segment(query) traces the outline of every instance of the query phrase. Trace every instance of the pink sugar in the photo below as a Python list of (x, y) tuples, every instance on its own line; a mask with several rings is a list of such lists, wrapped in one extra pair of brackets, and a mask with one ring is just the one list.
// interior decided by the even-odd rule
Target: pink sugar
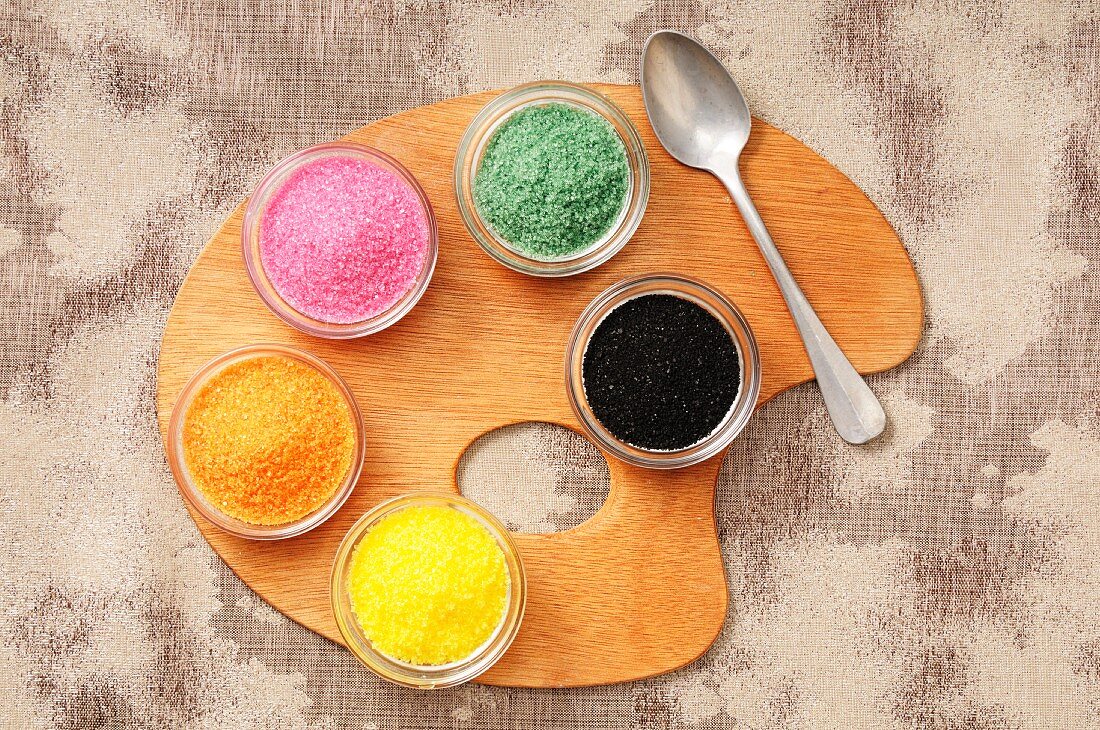
[(416, 193), (400, 176), (363, 159), (347, 156), (331, 156), (308, 162), (292, 172), (270, 198), (260, 220), (259, 244), (261, 263), (274, 289), (292, 308), (312, 318), (334, 324), (351, 324), (376, 316), (392, 307), (412, 288), (425, 264), (429, 247), (428, 217)]

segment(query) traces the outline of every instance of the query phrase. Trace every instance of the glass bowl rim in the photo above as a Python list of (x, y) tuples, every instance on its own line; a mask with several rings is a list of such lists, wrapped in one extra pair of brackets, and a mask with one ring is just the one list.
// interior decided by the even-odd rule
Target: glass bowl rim
[[(603, 450), (628, 463), (648, 468), (662, 469), (681, 468), (702, 462), (723, 452), (744, 429), (755, 410), (761, 386), (761, 375), (759, 350), (751, 327), (738, 307), (717, 289), (698, 279), (674, 273), (654, 272), (625, 278), (606, 288), (589, 303), (578, 317), (569, 336), (565, 361), (565, 377), (570, 405), (584, 432)], [(738, 353), (740, 369), (740, 387), (729, 412), (721, 424), (705, 438), (685, 448), (672, 450), (645, 449), (622, 441), (605, 428), (587, 406), (582, 374), (583, 358), (592, 334), (608, 313), (627, 301), (642, 296), (661, 293), (679, 296), (700, 305), (719, 320), (730, 334)]]
[[(419, 490), (404, 493), (381, 501), (357, 519), (342, 539), (333, 560), (330, 576), (330, 598), (333, 615), (345, 646), (365, 666), (380, 677), (395, 684), (422, 689), (440, 689), (464, 683), (487, 671), (511, 646), (522, 623), (526, 605), (526, 572), (521, 553), (507, 528), (487, 509), (460, 494), (440, 491)], [(509, 577), (508, 600), (500, 623), (490, 638), (470, 656), (444, 665), (414, 665), (391, 658), (374, 649), (359, 627), (352, 608), (342, 605), (347, 593), (344, 579), (354, 550), (364, 536), (385, 517), (410, 507), (441, 504), (455, 508), (475, 518), (493, 537), (504, 555)]]
[[(362, 337), (382, 330), (394, 324), (411, 311), (427, 290), (437, 264), (439, 243), (438, 221), (428, 195), (414, 175), (399, 160), (376, 148), (356, 142), (338, 140), (318, 144), (295, 151), (280, 160), (264, 174), (247, 201), (242, 218), (240, 237), (245, 267), (252, 287), (268, 309), (285, 323), (307, 334), (328, 339), (348, 339)], [(389, 308), (372, 317), (358, 322), (342, 324), (318, 320), (295, 309), (276, 290), (266, 274), (259, 251), (259, 227), (268, 201), (288, 175), (307, 162), (326, 156), (338, 156), (342, 154), (360, 157), (398, 175), (415, 193), (421, 204), (428, 226), (428, 249), (424, 262), (413, 286)]]
[[(258, 343), (235, 348), (210, 359), (192, 374), (178, 395), (169, 420), (166, 444), (168, 462), (179, 491), (186, 501), (209, 522), (227, 533), (251, 540), (279, 540), (301, 535), (321, 525), (340, 509), (354, 490), (362, 470), (365, 454), (365, 428), (362, 414), (354, 395), (344, 379), (327, 363), (318, 357), (298, 348), (272, 343)], [(183, 425), (192, 400), (209, 379), (233, 363), (264, 356), (283, 356), (311, 366), (335, 385), (349, 407), (356, 440), (356, 448), (348, 473), (328, 501), (302, 518), (280, 525), (259, 525), (245, 522), (225, 514), (211, 504), (192, 481), (184, 459), (182, 437)]]
[[(487, 254), (499, 263), (518, 272), (539, 277), (558, 277), (574, 275), (593, 269), (609, 260), (625, 247), (641, 224), (650, 194), (650, 165), (645, 146), (634, 122), (613, 100), (586, 86), (565, 81), (542, 80), (511, 87), (486, 103), (467, 126), (456, 151), (454, 174), (455, 195), (460, 215), (470, 235)], [(604, 118), (612, 126), (623, 145), (630, 171), (630, 186), (621, 212), (614, 225), (600, 240), (579, 252), (564, 257), (542, 258), (526, 254), (503, 240), (481, 216), (472, 197), (474, 166), (498, 127), (519, 110), (536, 105), (555, 102), (581, 107)]]

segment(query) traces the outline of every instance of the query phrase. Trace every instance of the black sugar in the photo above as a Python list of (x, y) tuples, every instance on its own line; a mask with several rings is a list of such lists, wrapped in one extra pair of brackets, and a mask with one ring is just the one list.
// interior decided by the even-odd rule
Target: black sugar
[(584, 354), (582, 369), (585, 397), (595, 417), (615, 438), (639, 448), (656, 451), (671, 451), (690, 447), (712, 434), (727, 417), (740, 389), (740, 367), (737, 348), (729, 332), (711, 312), (696, 303), (672, 294), (648, 294), (628, 300), (608, 313), (591, 335)]

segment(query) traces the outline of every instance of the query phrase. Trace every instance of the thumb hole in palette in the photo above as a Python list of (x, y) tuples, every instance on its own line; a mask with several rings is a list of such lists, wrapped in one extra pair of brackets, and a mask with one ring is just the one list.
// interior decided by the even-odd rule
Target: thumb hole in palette
[(607, 499), (610, 488), (610, 475), (607, 462), (599, 449), (583, 436), (565, 427), (545, 422), (528, 422), (502, 427), (485, 433), (468, 446), (457, 465), (457, 484), (462, 494), (492, 512), (509, 530), (528, 533), (547, 534), (574, 528), (594, 516)]

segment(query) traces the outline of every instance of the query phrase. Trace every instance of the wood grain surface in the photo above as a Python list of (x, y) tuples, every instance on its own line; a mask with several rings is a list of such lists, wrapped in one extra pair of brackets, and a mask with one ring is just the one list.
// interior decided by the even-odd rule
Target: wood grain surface
[[(471, 118), (496, 91), (457, 98), (383, 119), (347, 136), (399, 158), (422, 183), (434, 205), (440, 230), (440, 256), (434, 279), (419, 305), (395, 326), (357, 341), (326, 341), (306, 336), (283, 324), (265, 308), (248, 283), (240, 251), (241, 204), (207, 245), (178, 294), (160, 345), (157, 402), (162, 435), (178, 394), (191, 374), (210, 358), (244, 344), (273, 341), (305, 349), (325, 359), (350, 383), (364, 412), (367, 431), (366, 462), (355, 492), (335, 517), (305, 536), (272, 543), (248, 541), (225, 534), (195, 514), (200, 531), (233, 570), (270, 604), (304, 626), (340, 642), (330, 608), (327, 577), (338, 543), (355, 519), (382, 499), (411, 490), (456, 490), (456, 464), (468, 445), (489, 430), (517, 422), (545, 421), (579, 429), (568, 403), (564, 383), (564, 353), (570, 328), (585, 305), (606, 287), (627, 276), (663, 270), (698, 277), (725, 293), (742, 309), (760, 344), (763, 379), (760, 403), (812, 377), (812, 370), (773, 279), (720, 182), (671, 160), (652, 135), (637, 86), (596, 86), (621, 106), (639, 129), (650, 157), (653, 186), (646, 216), (633, 240), (615, 258), (592, 272), (555, 281), (516, 274), (489, 259), (466, 232), (455, 205), (451, 171), (458, 141)], [(575, 529), (551, 535), (517, 535), (529, 578), (529, 600), (522, 630), (508, 654), (478, 681), (495, 685), (572, 686), (627, 681), (673, 670), (699, 657), (716, 638), (726, 617), (727, 593), (712, 508), (720, 457), (676, 472), (645, 470), (610, 459), (611, 490), (607, 502), (593, 518)], [(918, 281), (900, 240), (878, 210), (850, 180), (803, 144), (757, 119), (742, 162), (745, 181), (784, 256), (824, 323), (861, 373), (891, 368), (910, 356), (920, 337), (923, 315)]]

